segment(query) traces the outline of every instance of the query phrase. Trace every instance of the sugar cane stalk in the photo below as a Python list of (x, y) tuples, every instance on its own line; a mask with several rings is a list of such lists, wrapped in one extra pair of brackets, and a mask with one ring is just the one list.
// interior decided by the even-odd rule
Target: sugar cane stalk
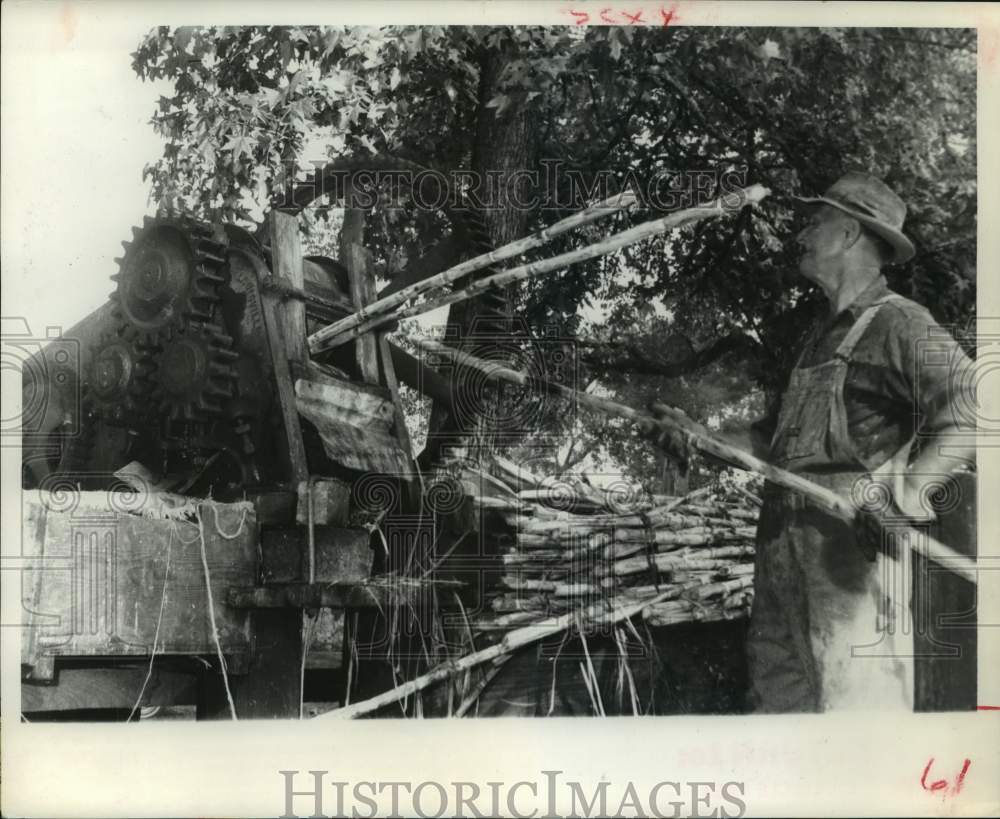
[(413, 298), (437, 287), (451, 283), (481, 269), (536, 248), (569, 231), (631, 207), (637, 201), (633, 191), (626, 191), (603, 200), (536, 233), (471, 259), (373, 302), (357, 312), (325, 327), (312, 334), (308, 340), (311, 350), (315, 352), (337, 346), (349, 340), (344, 334), (363, 324), (373, 317), (385, 314)]
[[(370, 713), (418, 692), (432, 685), (477, 666), (509, 654), (520, 648), (566, 630), (580, 621), (580, 612), (575, 611), (560, 616), (547, 618), (507, 633), (497, 644), (466, 655), (457, 660), (445, 662), (426, 673), (374, 697), (316, 716), (314, 720), (341, 719), (350, 719)], [(589, 607), (588, 617), (608, 626), (639, 614), (645, 608), (668, 598), (671, 593), (665, 592), (646, 601), (630, 606), (616, 608), (609, 612), (600, 606)]]
[[(345, 343), (386, 324), (473, 298), (490, 290), (504, 287), (512, 283), (606, 255), (646, 239), (695, 222), (737, 211), (745, 205), (760, 202), (770, 191), (759, 184), (732, 192), (704, 206), (677, 211), (659, 219), (646, 222), (611, 236), (600, 242), (541, 261), (518, 266), (480, 280), (458, 291), (405, 308), (400, 307), (370, 318), (338, 336), (337, 343)], [(309, 338), (310, 351), (315, 353), (325, 349), (328, 345), (314, 341), (315, 335)]]
[[(743, 450), (706, 433), (681, 414), (664, 416), (656, 418), (615, 401), (574, 390), (539, 377), (530, 377), (517, 371), (454, 349), (432, 339), (413, 339), (414, 343), (425, 352), (444, 355), (461, 365), (480, 370), (490, 379), (508, 381), (523, 386), (534, 386), (551, 393), (568, 396), (585, 406), (608, 415), (637, 422), (646, 421), (670, 426), (686, 435), (695, 449), (743, 470), (756, 473), (775, 484), (801, 494), (833, 515), (848, 521), (854, 518), (856, 510), (852, 502), (829, 489), (818, 485), (801, 476), (773, 465)], [(919, 551), (969, 582), (977, 583), (976, 562), (926, 534), (910, 529), (896, 533), (898, 538), (906, 534), (906, 543), (915, 551)]]

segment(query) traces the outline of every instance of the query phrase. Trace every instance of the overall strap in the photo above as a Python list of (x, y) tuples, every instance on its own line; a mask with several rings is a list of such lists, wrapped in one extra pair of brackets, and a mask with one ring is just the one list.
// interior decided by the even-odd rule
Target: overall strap
[(848, 362), (856, 346), (881, 307), (889, 301), (904, 298), (896, 294), (890, 294), (876, 301), (864, 311), (851, 328), (835, 352), (833, 356)]
[(839, 363), (837, 383), (831, 385), (834, 392), (831, 410), (830, 429), (833, 447), (853, 459), (865, 471), (870, 471), (872, 467), (862, 459), (849, 435), (844, 391), (845, 381), (851, 356), (855, 348), (882, 306), (888, 302), (903, 297), (893, 293), (879, 299), (867, 308), (856, 321), (836, 350), (834, 357)]

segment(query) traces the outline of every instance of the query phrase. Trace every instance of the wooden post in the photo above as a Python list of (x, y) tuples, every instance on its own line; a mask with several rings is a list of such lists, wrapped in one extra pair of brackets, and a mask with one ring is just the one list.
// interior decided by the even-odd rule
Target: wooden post
[[(298, 221), (294, 215), (273, 210), (268, 216), (273, 275), (282, 283), (298, 290), (304, 290), (304, 277)], [(290, 361), (303, 365), (308, 359), (308, 350), (306, 339), (305, 305), (299, 299), (288, 299), (283, 306), (283, 333), (286, 353)]]
[(295, 484), (308, 479), (307, 464), (298, 412), (296, 406), (293, 380), (289, 365), (289, 355), (286, 348), (284, 322), (286, 315), (280, 298), (274, 290), (266, 290), (262, 287), (264, 279), (270, 275), (264, 263), (254, 254), (244, 253), (239, 249), (231, 251), (231, 258), (241, 258), (254, 268), (266, 331), (268, 337), (274, 375), (287, 445), (287, 456), (288, 476)]
[[(365, 213), (361, 209), (349, 208), (345, 212), (339, 245), (340, 260), (348, 272), (351, 295), (355, 309), (360, 309), (375, 300), (375, 292), (374, 281), (368, 270), (367, 255), (364, 247)], [(357, 338), (356, 349), (357, 359), (362, 378), (366, 383), (379, 383), (379, 377), (376, 340), (372, 333), (367, 333)]]
[[(247, 673), (243, 675), (231, 675), (229, 679), (236, 712), (239, 718), (297, 718), (299, 714), (300, 690), (300, 666), (305, 648), (303, 641), (303, 612), (296, 609), (256, 610), (251, 612), (252, 654)], [(289, 362), (303, 367), (309, 359), (306, 338), (305, 307), (300, 300), (290, 299), (282, 303), (276, 294), (262, 289), (265, 323), (270, 341), (274, 370), (288, 446), (289, 478), (296, 484), (308, 480), (309, 474), (299, 418), (295, 403), (294, 384)], [(271, 246), (272, 274), (283, 283), (300, 290), (305, 289), (301, 247), (296, 216), (273, 210), (268, 216)], [(228, 719), (230, 715), (219, 673), (207, 672), (201, 675), (197, 713), (197, 719)], [(268, 275), (261, 265), (258, 277)]]

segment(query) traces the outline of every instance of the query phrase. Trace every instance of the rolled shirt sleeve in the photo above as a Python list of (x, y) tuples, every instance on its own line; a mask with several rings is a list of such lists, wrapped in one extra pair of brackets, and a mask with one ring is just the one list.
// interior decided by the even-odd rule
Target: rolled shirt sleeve
[(975, 432), (977, 407), (975, 365), (952, 335), (936, 321), (924, 307), (909, 301), (892, 302), (884, 309), (886, 320), (878, 329), (883, 336), (880, 346), (884, 352), (886, 387), (898, 397), (911, 403), (914, 415), (913, 427), (918, 435), (932, 435), (944, 429), (954, 428)]

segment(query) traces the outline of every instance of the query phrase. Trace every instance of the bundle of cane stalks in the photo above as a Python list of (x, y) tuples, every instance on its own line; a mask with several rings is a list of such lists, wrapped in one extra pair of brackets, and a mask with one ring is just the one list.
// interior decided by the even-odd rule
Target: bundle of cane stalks
[(576, 479), (536, 479), (508, 462), (498, 463), (505, 477), (518, 479), (510, 491), (475, 498), (480, 505), (502, 515), (517, 540), (502, 556), (504, 570), (498, 589), (491, 601), (492, 614), (478, 619), (476, 625), (482, 631), (507, 630), (575, 611), (593, 621), (603, 611), (640, 606), (646, 599), (652, 603), (641, 612), (651, 626), (735, 619), (747, 616), (753, 595), (754, 542), (759, 502), (750, 492), (710, 485), (681, 497), (604, 491)]

